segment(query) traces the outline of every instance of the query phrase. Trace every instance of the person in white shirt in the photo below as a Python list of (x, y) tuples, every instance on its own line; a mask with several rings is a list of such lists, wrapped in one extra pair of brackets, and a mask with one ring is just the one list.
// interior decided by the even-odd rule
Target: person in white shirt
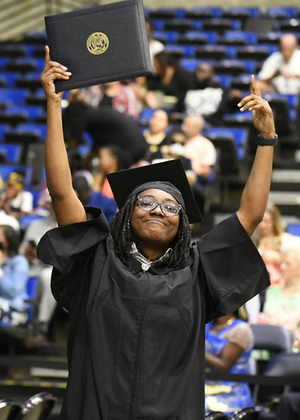
[(20, 232), (20, 225), (18, 220), (14, 217), (7, 214), (6, 213), (4, 210), (0, 210), (0, 225), (11, 226), (18, 235)]
[(6, 182), (6, 187), (2, 192), (0, 196), (0, 209), (4, 211), (8, 215), (12, 216), (19, 220), (21, 216), (32, 213), (33, 207), (33, 196), (31, 192), (24, 190), (23, 176), (16, 172), (12, 172), (9, 176)]
[(283, 35), (280, 41), (280, 50), (270, 55), (263, 64), (262, 68), (258, 75), (258, 85), (262, 93), (271, 92), (277, 92), (283, 94), (300, 94), (300, 51), (297, 38), (294, 34), (288, 33)]

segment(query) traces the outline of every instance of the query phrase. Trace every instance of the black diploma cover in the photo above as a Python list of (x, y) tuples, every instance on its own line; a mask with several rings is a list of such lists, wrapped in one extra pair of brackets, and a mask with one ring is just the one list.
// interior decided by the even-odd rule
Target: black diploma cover
[(74, 11), (45, 17), (45, 22), (51, 59), (60, 63), (68, 68), (73, 74), (68, 81), (59, 80), (55, 81), (57, 92), (120, 80), (150, 75), (152, 70), (145, 20), (143, 2), (142, 0), (125, 0), (123, 1), (81, 9)]

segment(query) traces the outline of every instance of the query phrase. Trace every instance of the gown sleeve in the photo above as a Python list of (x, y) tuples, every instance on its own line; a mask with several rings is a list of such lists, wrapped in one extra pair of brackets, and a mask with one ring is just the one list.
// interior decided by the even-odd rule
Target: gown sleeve
[(270, 285), (269, 276), (264, 263), (255, 245), (241, 224), (236, 213), (220, 223), (208, 233), (202, 236), (197, 243), (203, 272), (202, 278), (204, 283), (206, 306), (206, 321), (208, 322), (223, 315), (233, 312), (254, 296)]
[(60, 304), (67, 309), (74, 294), (83, 283), (88, 281), (88, 272), (92, 257), (94, 248), (108, 237), (109, 233), (109, 224), (102, 211), (96, 208), (88, 207), (86, 209), (88, 220), (85, 222), (77, 223), (49, 230), (41, 239), (37, 248), (38, 258), (45, 263), (53, 266), (52, 278), (51, 283), (53, 295)]

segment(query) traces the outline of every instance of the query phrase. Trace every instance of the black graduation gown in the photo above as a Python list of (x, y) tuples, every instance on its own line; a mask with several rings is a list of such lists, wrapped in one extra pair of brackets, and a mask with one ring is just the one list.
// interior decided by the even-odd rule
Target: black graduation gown
[(107, 221), (100, 210), (89, 208), (89, 221), (55, 229), (45, 234), (38, 247), (38, 255), (44, 262), (54, 266), (52, 278), (52, 291), (58, 302), (70, 312), (70, 324), (68, 342), (69, 377), (61, 417), (65, 420), (202, 420), (204, 416), (204, 381), (205, 323), (222, 315), (233, 311), (270, 284), (269, 278), (264, 264), (254, 245), (235, 215), (231, 216), (191, 246), (190, 261), (183, 269), (175, 270), (162, 263), (154, 263), (148, 271), (142, 271), (140, 263), (131, 256), (125, 266), (115, 255)]

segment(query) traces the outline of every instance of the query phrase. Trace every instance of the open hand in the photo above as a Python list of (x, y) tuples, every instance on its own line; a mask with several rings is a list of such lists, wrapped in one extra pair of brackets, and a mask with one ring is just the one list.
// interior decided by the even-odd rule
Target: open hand
[(71, 74), (66, 67), (59, 63), (51, 60), (50, 55), (50, 51), (48, 45), (45, 48), (45, 66), (41, 76), (41, 83), (47, 99), (58, 99), (62, 97), (63, 92), (57, 93), (55, 91), (55, 86), (54, 81), (57, 79), (67, 80), (70, 78)]
[(257, 86), (254, 75), (252, 75), (250, 88), (251, 90), (251, 94), (243, 98), (238, 105), (238, 106), (242, 112), (249, 110), (252, 112), (253, 123), (256, 128), (261, 136), (268, 138), (274, 138), (276, 134), (275, 127), (274, 119), (272, 110), (268, 102), (262, 98), (259, 88)]

